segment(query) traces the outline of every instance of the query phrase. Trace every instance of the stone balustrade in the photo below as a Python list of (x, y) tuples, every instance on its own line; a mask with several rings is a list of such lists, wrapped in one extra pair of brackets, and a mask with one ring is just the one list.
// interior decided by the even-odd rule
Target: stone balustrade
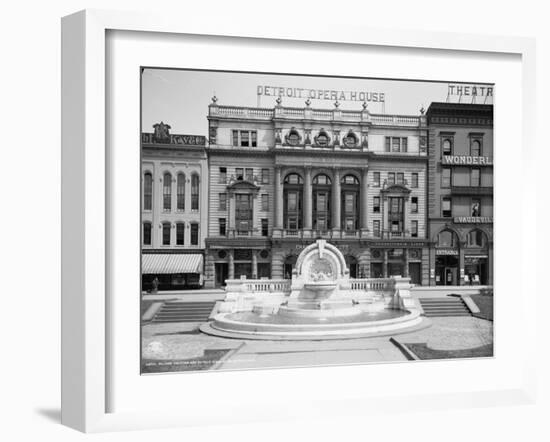
[(286, 119), (307, 119), (319, 121), (339, 121), (370, 122), (371, 124), (384, 126), (388, 125), (402, 127), (417, 127), (425, 123), (425, 117), (421, 116), (404, 116), (376, 114), (371, 114), (367, 111), (355, 111), (335, 109), (331, 110), (292, 107), (256, 108), (233, 106), (214, 105), (209, 107), (209, 115), (226, 118), (271, 120), (275, 118)]

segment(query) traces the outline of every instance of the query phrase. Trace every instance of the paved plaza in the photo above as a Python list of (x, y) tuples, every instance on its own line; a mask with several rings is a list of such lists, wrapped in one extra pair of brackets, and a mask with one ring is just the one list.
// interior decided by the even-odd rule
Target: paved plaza
[[(201, 323), (144, 324), (142, 330), (144, 373), (164, 371), (223, 370), (353, 364), (408, 361), (407, 355), (391, 340), (392, 336), (336, 340), (284, 341), (247, 340), (223, 338), (207, 335), (197, 330)], [(473, 349), (493, 344), (493, 322), (473, 317), (447, 317), (445, 318), (431, 318), (431, 327), (415, 332), (396, 335), (392, 337), (401, 344), (424, 344), (428, 349), (449, 351)]]

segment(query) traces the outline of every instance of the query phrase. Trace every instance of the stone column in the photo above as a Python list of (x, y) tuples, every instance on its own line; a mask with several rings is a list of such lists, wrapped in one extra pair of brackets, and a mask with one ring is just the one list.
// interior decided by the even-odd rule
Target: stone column
[(388, 250), (386, 249), (384, 249), (383, 254), (383, 277), (386, 278), (388, 277)]
[(368, 168), (362, 168), (361, 192), (360, 198), (361, 216), (361, 231), (368, 231)]
[(332, 226), (333, 230), (341, 230), (341, 210), (340, 179), (340, 170), (335, 168), (334, 173), (332, 185), (332, 205), (333, 203), (332, 212)]
[(234, 252), (231, 248), (231, 250), (228, 250), (228, 259), (229, 263), (228, 268), (228, 279), (234, 279)]
[(405, 277), (409, 277), (409, 249), (405, 248), (404, 251), (404, 267), (403, 276)]
[(381, 199), (383, 202), (383, 209), (382, 230), (382, 237), (385, 238), (390, 238), (389, 231), (390, 233), (389, 220), (389, 201), (388, 197), (382, 197)]
[(311, 171), (311, 167), (306, 166), (305, 169), (304, 195), (304, 230), (312, 230), (312, 190)]
[(460, 245), (459, 254), (459, 264), (458, 273), (457, 277), (458, 285), (464, 285), (464, 276), (465, 260), (464, 251), (465, 243), (461, 242), (458, 244)]
[(275, 168), (274, 184), (275, 192), (275, 216), (274, 229), (283, 229), (283, 210), (284, 206), (283, 201), (283, 188), (281, 172), (281, 167), (277, 166)]
[(403, 230), (404, 236), (409, 236), (410, 234), (410, 219), (409, 212), (410, 208), (409, 199), (410, 198), (406, 197), (404, 198), (403, 215)]
[(258, 274), (257, 257), (257, 252), (256, 250), (252, 250), (252, 279), (256, 279), (258, 278)]

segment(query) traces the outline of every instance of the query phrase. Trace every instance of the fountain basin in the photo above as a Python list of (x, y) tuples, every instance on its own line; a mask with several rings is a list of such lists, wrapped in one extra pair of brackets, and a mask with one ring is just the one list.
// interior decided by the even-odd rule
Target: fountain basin
[(205, 333), (212, 335), (242, 339), (271, 340), (318, 340), (368, 337), (404, 333), (430, 326), (426, 318), (421, 317), (419, 312), (402, 310), (386, 309), (380, 312), (360, 312), (354, 315), (342, 316), (307, 317), (296, 317), (277, 314), (273, 315), (261, 315), (252, 312), (226, 313), (215, 316), (213, 321), (202, 325), (200, 329)]

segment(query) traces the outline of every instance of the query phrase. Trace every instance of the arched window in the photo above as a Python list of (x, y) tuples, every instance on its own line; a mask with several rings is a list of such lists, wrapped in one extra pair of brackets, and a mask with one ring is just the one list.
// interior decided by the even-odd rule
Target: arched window
[(452, 143), (451, 139), (444, 139), (443, 142), (442, 147), (443, 155), (452, 155)]
[(284, 184), (303, 184), (303, 180), (301, 176), (299, 174), (293, 173), (287, 174), (284, 180)]
[(185, 176), (183, 173), (179, 173), (177, 177), (177, 210), (181, 211), (185, 210)]
[(184, 245), (185, 241), (184, 242), (185, 230), (185, 225), (183, 222), (179, 222), (177, 223), (176, 224), (176, 245)]
[(144, 195), (143, 206), (144, 210), (152, 210), (152, 204), (153, 186), (153, 182), (152, 175), (150, 172), (146, 172), (144, 176), (144, 191), (143, 189)]
[(438, 239), (437, 243), (438, 247), (455, 247), (457, 246), (457, 242), (456, 235), (455, 233), (449, 230), (444, 230), (438, 234)]
[(191, 210), (199, 210), (199, 178), (198, 174), (193, 174), (191, 180)]
[(167, 173), (164, 174), (163, 181), (163, 210), (168, 211), (172, 210), (171, 209), (172, 183), (172, 178), (171, 174), (167, 172)]
[(359, 180), (353, 175), (349, 174), (341, 177), (341, 202), (342, 206), (341, 215), (341, 224), (344, 230), (350, 232), (358, 230), (359, 226)]
[(341, 184), (344, 185), (359, 185), (359, 180), (353, 175), (348, 174), (341, 178)]
[(313, 180), (313, 184), (316, 185), (331, 185), (332, 182), (330, 177), (324, 174), (318, 174)]
[(471, 144), (471, 156), (481, 156), (481, 145), (480, 141), (476, 139), (477, 140), (473, 140)]
[(152, 244), (151, 239), (152, 241), (151, 233), (152, 229), (151, 228), (151, 223), (149, 222), (144, 222), (143, 225), (143, 244), (146, 245), (150, 245)]
[(312, 191), (313, 195), (313, 209), (312, 213), (313, 229), (321, 231), (326, 231), (332, 227), (331, 210), (331, 178), (324, 174), (318, 174), (313, 179), (313, 187)]
[(284, 205), (283, 209), (284, 225), (285, 229), (294, 231), (302, 228), (302, 209), (303, 187), (303, 179), (298, 173), (290, 173), (284, 177)]
[(485, 235), (481, 230), (475, 229), (468, 233), (467, 241), (468, 247), (485, 247), (486, 245), (486, 239)]

